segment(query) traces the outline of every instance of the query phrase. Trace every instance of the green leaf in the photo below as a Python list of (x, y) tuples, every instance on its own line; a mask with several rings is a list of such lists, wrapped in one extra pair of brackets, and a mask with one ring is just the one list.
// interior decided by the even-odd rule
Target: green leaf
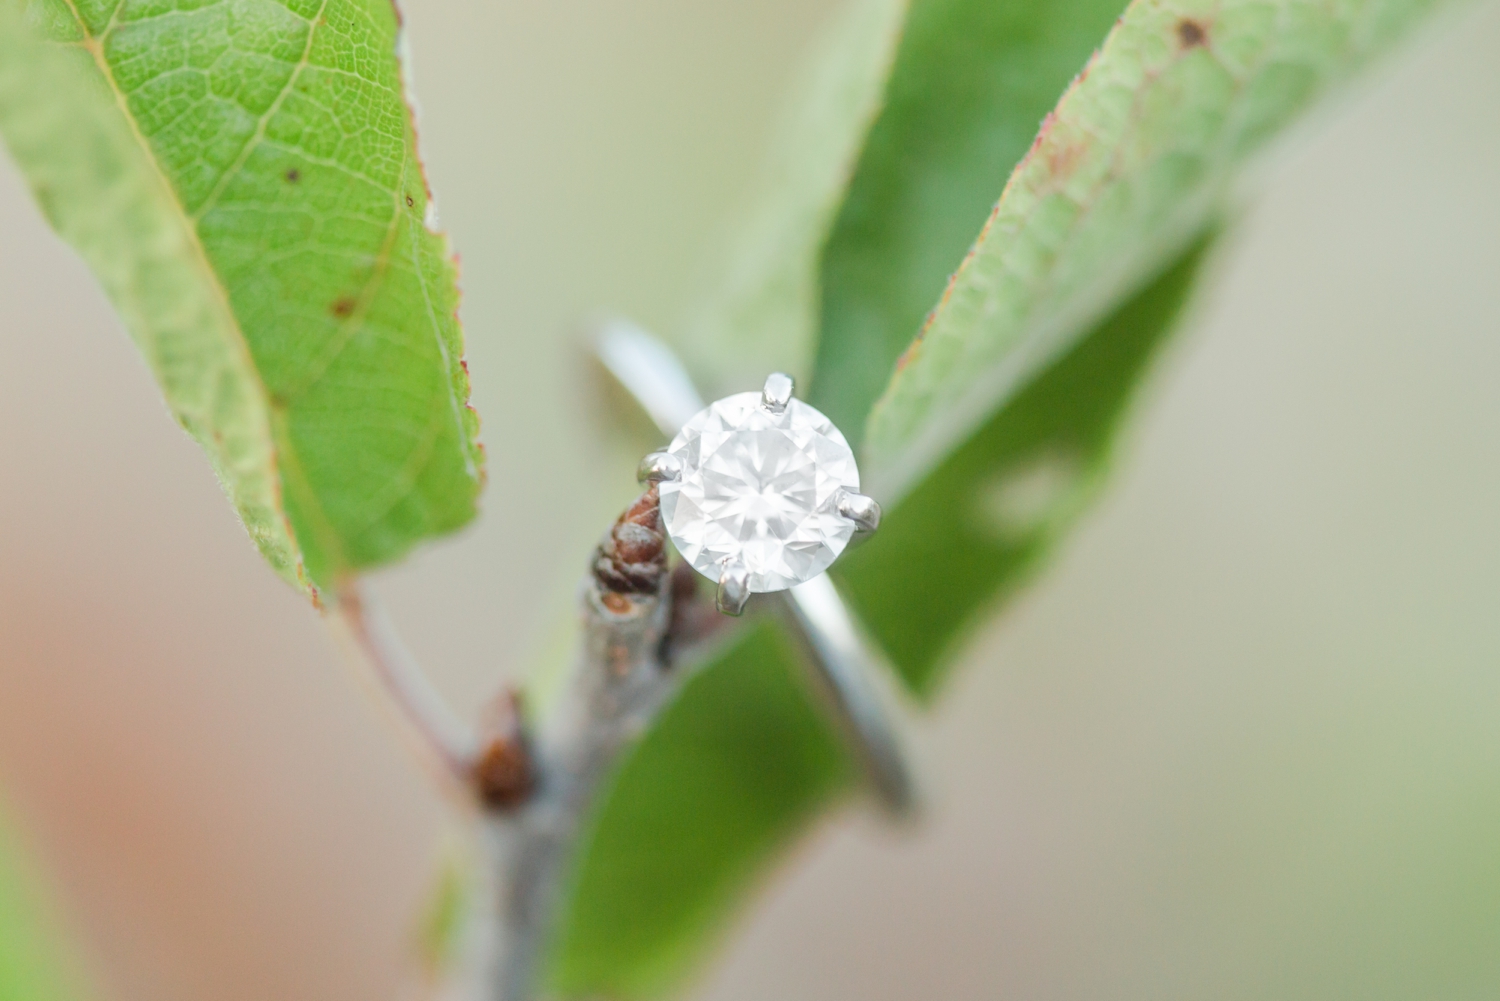
[[(913, 691), (928, 697), (969, 629), (1021, 587), (1102, 487), (1114, 441), (1136, 392), (1189, 297), (1211, 238), (1204, 236), (1147, 287), (1092, 330), (1079, 345), (1018, 393), (884, 518), (877, 537), (845, 555), (833, 570), (841, 589)], [(929, 568), (914, 580), (912, 568)]]
[(877, 496), (894, 499), (916, 485), (941, 457), (1080, 337), (1099, 316), (1180, 252), (1224, 209), (1235, 174), (1270, 138), (1319, 96), (1346, 79), (1430, 7), (1431, 0), (1134, 0), (1095, 58), (1068, 90), (1007, 184), (995, 210), (869, 417), (865, 452)]
[(566, 996), (650, 997), (671, 986), (714, 939), (723, 919), (782, 844), (807, 822), (847, 780), (848, 768), (836, 739), (800, 685), (793, 651), (772, 623), (763, 622), (741, 632), (711, 667), (696, 674), (627, 758), (605, 792), (569, 896), (550, 969), (551, 988)]
[(868, 132), (879, 110), (906, 13), (906, 0), (857, 0), (842, 11), (813, 65), (793, 89), (796, 97), (774, 139), (761, 193), (740, 229), (723, 283), (700, 305), (686, 335), (676, 341), (683, 358), (705, 381), (705, 387), (728, 392), (761, 381), (768, 371), (781, 370), (803, 380), (810, 375), (817, 336), (819, 290), (818, 259)]
[(0, 999), (7, 1001), (63, 1001), (77, 997), (76, 985), (63, 972), (62, 957), (53, 940), (54, 924), (41, 902), (34, 880), (21, 861), (13, 838), (9, 837), (5, 820), (0, 816)]
[(807, 399), (828, 414), (858, 448), (871, 406), (889, 382), (896, 359), (909, 344), (997, 198), (1004, 179), (1027, 152), (1041, 121), (1125, 8), (1123, 0), (918, 0), (912, 6), (880, 117), (871, 130), (821, 259), (821, 314), (815, 378)]
[(0, 132), (52, 224), (92, 267), (160, 383), (173, 415), (204, 449), (255, 543), (280, 574), (311, 589), (399, 556), (421, 538), (458, 528), (472, 517), (483, 474), (458, 325), (455, 270), (444, 239), (430, 228), (431, 203), (419, 162), (397, 54), (399, 20), (389, 0), (36, 0), (0, 0)]

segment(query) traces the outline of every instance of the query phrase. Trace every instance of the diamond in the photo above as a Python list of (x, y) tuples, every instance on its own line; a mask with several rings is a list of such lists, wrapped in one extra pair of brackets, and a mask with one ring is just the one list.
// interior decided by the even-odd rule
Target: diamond
[(687, 421), (666, 452), (682, 462), (681, 476), (660, 483), (661, 510), (666, 529), (683, 558), (703, 574), (717, 581), (726, 568), (738, 562), (747, 569), (750, 592), (781, 591), (821, 574), (847, 546), (856, 525), (838, 511), (842, 496), (859, 491), (859, 478), (854, 456), (843, 434), (818, 410), (792, 397), (779, 412), (764, 404), (762, 393), (747, 392), (720, 399)]

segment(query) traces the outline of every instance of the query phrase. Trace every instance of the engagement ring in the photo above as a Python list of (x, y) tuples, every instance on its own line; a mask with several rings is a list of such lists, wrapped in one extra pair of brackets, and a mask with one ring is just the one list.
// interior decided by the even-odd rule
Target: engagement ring
[(861, 492), (856, 460), (844, 436), (823, 413), (793, 396), (793, 379), (782, 373), (771, 374), (761, 391), (735, 394), (706, 407), (677, 358), (665, 345), (629, 324), (613, 323), (602, 330), (597, 347), (601, 362), (649, 415), (672, 444), (643, 458), (639, 479), (658, 484), (662, 521), (679, 555), (700, 573), (716, 582), (719, 611), (739, 616), (753, 593), (772, 593), (804, 652), (808, 674), (884, 806), (897, 816), (911, 812), (917, 798), (904, 752), (887, 669), (863, 642), (853, 617), (826, 572), (856, 534), (873, 531), (880, 522), (880, 507)]
[(822, 574), (846, 547), (855, 532), (871, 532), (879, 525), (880, 509), (875, 500), (859, 493), (859, 476), (854, 455), (842, 433), (820, 411), (792, 396), (794, 385), (789, 375), (772, 373), (761, 392), (740, 393), (715, 402), (688, 419), (667, 449), (647, 455), (640, 466), (640, 479), (659, 483), (662, 520), (679, 554), (698, 571), (716, 582), (719, 611), (740, 615), (751, 594), (785, 590)]

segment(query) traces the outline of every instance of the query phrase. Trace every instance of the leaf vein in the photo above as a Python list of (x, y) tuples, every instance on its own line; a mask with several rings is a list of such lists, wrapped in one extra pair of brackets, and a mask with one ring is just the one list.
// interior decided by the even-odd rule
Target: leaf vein
[[(230, 303), (227, 291), (209, 258), (196, 227), (183, 210), (184, 229), (197, 262), (225, 319), (224, 329), (234, 331), (231, 348), (239, 357), (251, 384), (259, 394), (265, 411), (273, 415), (274, 409), (265, 381), (255, 363), (239, 320)], [(104, 54), (102, 44), (90, 31), (74, 0), (64, 0), (84, 39), (84, 44), (113, 95), (120, 112), (158, 179), (180, 210), (184, 209), (175, 187), (166, 175), (132, 112)], [(277, 435), (267, 428), (269, 460), (263, 473), (279, 488), (282, 481), (280, 459), (296, 457), (289, 445), (284, 446)], [(302, 577), (302, 555), (295, 534), (288, 524), (288, 535), (296, 549), (295, 554), (298, 565), (298, 577)], [(277, 513), (285, 520), (286, 516), (284, 509)]]
[(235, 160), (225, 171), (198, 209), (189, 216), (194, 225), (211, 210), (231, 182), (240, 172), (256, 148), (263, 140), (269, 124), (295, 86), (302, 73), (309, 64), (317, 30), (330, 0), (321, 0), (318, 14), (308, 21), (308, 31), (303, 53), (282, 88), (263, 114), (259, 116), (255, 130)]

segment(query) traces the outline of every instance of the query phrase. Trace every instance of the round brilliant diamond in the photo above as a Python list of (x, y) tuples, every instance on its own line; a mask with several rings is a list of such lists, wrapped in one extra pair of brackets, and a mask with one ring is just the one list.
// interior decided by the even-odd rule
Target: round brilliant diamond
[(740, 563), (747, 569), (750, 592), (783, 590), (821, 574), (847, 546), (855, 525), (837, 510), (841, 495), (859, 491), (859, 478), (854, 456), (844, 436), (821, 412), (793, 397), (779, 413), (763, 405), (761, 393), (747, 392), (720, 399), (690, 419), (666, 451), (682, 462), (681, 477), (660, 483), (661, 512), (666, 529), (682, 556), (700, 572), (717, 581), (727, 566)]

